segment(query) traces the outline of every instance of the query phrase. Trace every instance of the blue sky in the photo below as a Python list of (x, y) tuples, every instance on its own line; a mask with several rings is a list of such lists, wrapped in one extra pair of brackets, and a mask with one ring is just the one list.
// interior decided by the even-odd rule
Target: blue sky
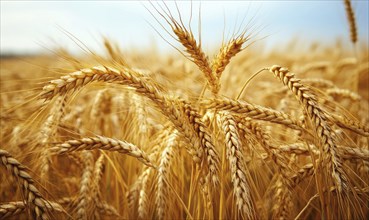
[[(146, 48), (153, 44), (164, 50), (174, 50), (157, 34), (155, 28), (168, 41), (178, 46), (175, 41), (169, 36), (144, 7), (146, 6), (160, 18), (148, 2), (128, 1), (1, 1), (1, 53), (15, 52), (20, 53), (28, 53), (43, 52), (45, 48), (54, 49), (57, 45), (65, 47), (69, 50), (78, 52), (78, 48), (73, 42), (61, 29), (67, 30), (89, 47), (96, 50), (101, 49), (102, 36), (109, 37), (118, 43), (123, 48)], [(256, 43), (268, 47), (285, 44), (292, 39), (298, 38), (303, 43), (315, 41), (326, 43), (330, 43), (339, 37), (346, 41), (349, 37), (347, 23), (343, 1), (328, 1), (201, 1), (201, 23), (203, 46), (207, 48), (217, 47), (221, 43), (223, 31), (226, 35), (234, 32), (234, 27), (240, 27), (244, 17), (244, 26), (254, 17), (252, 24), (260, 31), (256, 38), (268, 37)], [(356, 14), (359, 32), (359, 38), (361, 42), (368, 42), (368, 18), (369, 4), (367, 0), (352, 2)], [(185, 23), (188, 23), (191, 6), (190, 2), (177, 1)], [(197, 32), (199, 1), (194, 1), (192, 7), (193, 15), (191, 27)], [(166, 2), (172, 13), (176, 15), (175, 3), (171, 2)], [(161, 18), (161, 23), (168, 27)]]

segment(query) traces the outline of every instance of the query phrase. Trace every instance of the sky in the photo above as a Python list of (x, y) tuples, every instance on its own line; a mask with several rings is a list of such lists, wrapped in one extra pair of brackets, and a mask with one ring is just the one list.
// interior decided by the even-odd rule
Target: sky
[[(98, 51), (102, 49), (102, 40), (104, 36), (118, 43), (123, 48), (147, 48), (153, 45), (162, 50), (174, 50), (169, 44), (179, 45), (164, 29), (170, 27), (148, 1), (22, 1), (1, 1), (1, 34), (0, 49), (1, 54), (12, 53), (39, 53), (62, 46), (73, 52), (80, 51), (79, 47), (67, 33), (71, 34), (90, 48)], [(326, 43), (331, 43), (338, 38), (349, 41), (348, 25), (342, 0), (317, 1), (278, 1), (201, 1), (201, 8), (199, 1), (189, 1), (176, 1), (184, 23), (188, 25), (192, 7), (191, 27), (197, 37), (198, 35), (199, 10), (201, 14), (201, 31), (202, 47), (211, 48), (221, 45), (223, 37), (228, 40), (232, 33), (248, 28), (248, 34), (252, 33), (258, 44), (267, 47), (285, 44), (294, 39), (299, 39), (300, 44), (307, 44), (316, 41)], [(369, 0), (352, 1), (356, 16), (360, 42), (368, 42)], [(174, 17), (179, 18), (174, 1), (165, 1)], [(153, 1), (154, 6), (162, 12), (165, 7), (161, 1)]]

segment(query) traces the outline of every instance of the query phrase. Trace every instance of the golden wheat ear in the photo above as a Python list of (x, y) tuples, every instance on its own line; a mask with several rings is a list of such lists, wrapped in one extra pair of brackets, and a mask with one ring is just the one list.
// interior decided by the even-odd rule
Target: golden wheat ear
[(211, 66), (213, 73), (217, 78), (219, 80), (215, 81), (219, 84), (216, 86), (217, 87), (219, 92), (220, 84), (220, 78), (226, 67), (230, 62), (232, 58), (242, 51), (244, 49), (243, 45), (249, 40), (249, 37), (244, 34), (242, 34), (237, 37), (232, 39), (225, 44), (222, 45), (219, 52), (213, 60)]
[(352, 7), (351, 1), (349, 0), (344, 0), (344, 2), (346, 13), (347, 18), (349, 23), (350, 31), (350, 38), (352, 43), (354, 44), (356, 43), (358, 39), (357, 35), (357, 29), (355, 16), (354, 11)]
[(338, 190), (339, 193), (343, 193), (344, 190), (346, 190), (349, 184), (345, 171), (343, 169), (343, 165), (340, 157), (338, 153), (336, 136), (333, 130), (328, 124), (327, 120), (327, 116), (321, 108), (317, 102), (314, 94), (306, 87), (300, 83), (300, 80), (295, 78), (294, 74), (290, 72), (287, 68), (283, 68), (277, 65), (272, 66), (268, 69), (276, 77), (293, 92), (296, 98), (301, 104), (304, 109), (308, 115), (314, 126), (317, 134), (319, 138), (319, 145), (322, 152), (324, 152), (323, 164), (327, 168), (326, 172), (331, 175), (333, 181)]
[(225, 145), (227, 152), (227, 158), (229, 162), (229, 166), (231, 167), (231, 179), (233, 184), (234, 194), (236, 198), (236, 203), (239, 211), (245, 216), (249, 219), (255, 219), (255, 212), (254, 208), (255, 206), (252, 201), (250, 191), (249, 185), (246, 174), (247, 170), (243, 163), (244, 159), (243, 157), (244, 153), (242, 151), (239, 132), (238, 133), (237, 124), (234, 117), (228, 113), (223, 112), (219, 114), (218, 119), (221, 125), (219, 126), (221, 127), (225, 137)]
[(47, 205), (47, 202), (36, 187), (35, 182), (31, 176), (27, 172), (25, 167), (19, 162), (8, 152), (4, 150), (0, 149), (0, 154), (1, 164), (18, 180), (20, 185), (22, 186), (22, 190), (25, 197), (25, 203), (30, 210), (33, 218), (38, 219), (46, 220), (51, 219)]
[(146, 165), (151, 167), (155, 167), (151, 162), (146, 153), (136, 146), (128, 142), (101, 136), (93, 137), (84, 138), (77, 140), (70, 140), (64, 143), (52, 148), (53, 151), (62, 154), (74, 151), (78, 151), (98, 149), (102, 150), (111, 151), (115, 151), (120, 153), (129, 155), (136, 158), (140, 161)]
[(249, 103), (245, 101), (240, 101), (225, 97), (221, 97), (223, 98), (209, 99), (205, 100), (201, 103), (207, 108), (219, 110), (225, 110), (230, 112), (234, 114), (238, 114), (245, 117), (249, 117), (258, 120), (267, 121), (279, 124), (281, 124), (293, 129), (301, 130), (303, 129), (301, 124), (290, 116), (282, 112), (272, 109), (257, 105)]
[(170, 27), (176, 37), (176, 40), (184, 46), (185, 50), (191, 61), (195, 63), (206, 78), (211, 90), (215, 94), (217, 94), (219, 90), (218, 83), (218, 78), (213, 72), (208, 58), (203, 51), (201, 46), (201, 42), (197, 42), (190, 27), (188, 29), (184, 26), (180, 13), (179, 16), (180, 22), (177, 21), (170, 12), (168, 13), (162, 8), (164, 12), (160, 12), (153, 4), (153, 6), (156, 11), (166, 22)]

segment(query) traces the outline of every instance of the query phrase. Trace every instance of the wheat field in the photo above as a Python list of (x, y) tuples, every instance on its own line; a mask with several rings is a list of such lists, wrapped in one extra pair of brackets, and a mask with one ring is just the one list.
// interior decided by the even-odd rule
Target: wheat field
[(63, 49), (56, 50), (54, 55), (1, 59), (0, 203), (0, 219), (369, 219), (369, 49), (367, 44), (358, 41), (354, 13), (350, 1), (344, 0), (351, 42), (337, 40), (334, 45), (312, 44), (307, 51), (302, 51), (292, 42), (286, 48), (261, 55), (253, 45), (256, 38), (253, 32), (246, 28), (234, 33), (212, 53), (203, 49), (201, 40), (183, 22), (181, 18), (152, 3), (150, 10), (173, 35), (178, 52), (164, 55), (155, 50), (125, 52), (112, 40), (104, 39), (105, 54), (89, 52), (90, 56), (76, 56)]

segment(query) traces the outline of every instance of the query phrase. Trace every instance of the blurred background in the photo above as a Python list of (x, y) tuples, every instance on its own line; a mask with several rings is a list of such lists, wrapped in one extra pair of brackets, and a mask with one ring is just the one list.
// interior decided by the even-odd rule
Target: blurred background
[[(59, 47), (64, 47), (75, 54), (81, 51), (70, 34), (91, 49), (98, 51), (103, 49), (102, 40), (104, 36), (117, 43), (123, 48), (133, 48), (144, 49), (150, 47), (154, 47), (160, 51), (175, 51), (167, 42), (180, 46), (165, 31), (161, 24), (166, 28), (170, 28), (154, 9), (153, 5), (162, 12), (165, 7), (161, 1), (88, 1), (1, 1), (1, 55), (16, 54), (31, 54), (44, 53)], [(250, 33), (254, 34), (253, 40), (258, 40), (256, 44), (264, 50), (274, 49), (279, 46), (285, 45), (293, 41), (304, 47), (316, 42), (325, 43), (333, 43), (340, 39), (349, 43), (349, 31), (343, 1), (201, 1), (177, 1), (178, 8), (185, 24), (189, 24), (192, 10), (191, 28), (198, 37), (199, 10), (201, 14), (201, 31), (202, 45), (206, 50), (217, 49), (222, 41), (222, 38), (228, 39), (241, 28), (248, 27)], [(368, 18), (369, 4), (367, 0), (352, 2), (356, 14), (359, 37), (359, 43), (368, 44)], [(178, 18), (175, 1), (164, 2), (172, 13), (174, 17)], [(151, 13), (155, 15), (155, 20)]]

